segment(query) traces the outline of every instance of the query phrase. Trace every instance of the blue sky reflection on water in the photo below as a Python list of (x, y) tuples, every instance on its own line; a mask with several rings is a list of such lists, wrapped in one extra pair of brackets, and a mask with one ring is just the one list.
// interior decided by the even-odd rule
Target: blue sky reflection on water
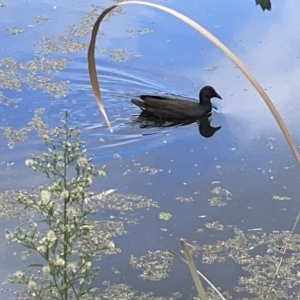
[[(98, 37), (96, 58), (99, 78), (103, 93), (104, 103), (115, 132), (110, 134), (97, 110), (91, 91), (86, 64), (86, 50), (75, 53), (54, 53), (48, 57), (38, 53), (38, 47), (32, 45), (44, 36), (68, 35), (68, 27), (80, 20), (92, 4), (100, 5), (91, 1), (73, 1), (72, 5), (53, 1), (40, 1), (22, 2), (12, 1), (0, 10), (2, 28), (15, 26), (25, 30), (17, 36), (9, 35), (7, 30), (0, 31), (1, 46), (0, 59), (11, 57), (21, 64), (36, 57), (70, 59), (63, 72), (53, 72), (49, 75), (55, 81), (68, 80), (69, 95), (58, 100), (38, 89), (32, 89), (23, 83), (20, 91), (1, 89), (5, 96), (22, 99), (15, 106), (0, 106), (1, 125), (20, 129), (32, 118), (34, 109), (45, 107), (44, 119), (52, 126), (58, 125), (60, 110), (69, 108), (74, 117), (73, 121), (82, 131), (82, 139), (87, 141), (88, 152), (97, 165), (107, 164), (108, 178), (95, 183), (94, 188), (98, 191), (109, 188), (119, 188), (118, 192), (143, 195), (158, 201), (162, 211), (171, 211), (174, 217), (172, 223), (166, 224), (167, 233), (161, 231), (162, 224), (157, 222), (157, 211), (143, 214), (142, 227), (135, 229), (129, 237), (130, 243), (124, 238), (115, 241), (123, 246), (123, 254), (115, 258), (128, 281), (132, 281), (129, 268), (123, 265), (132, 251), (137, 255), (142, 255), (149, 249), (165, 248), (178, 249), (178, 238), (185, 236), (190, 240), (200, 239), (194, 227), (204, 226), (198, 215), (207, 215), (209, 221), (217, 220), (225, 224), (236, 224), (245, 230), (255, 227), (261, 227), (265, 230), (290, 230), (294, 214), (298, 207), (296, 199), (299, 194), (299, 176), (296, 163), (276, 123), (257, 93), (234, 65), (217, 49), (191, 28), (163, 12), (147, 7), (129, 5), (123, 8), (124, 14), (114, 16), (100, 28), (105, 34)], [(299, 15), (300, 3), (285, 1), (274, 3), (272, 12), (264, 12), (252, 1), (152, 1), (178, 10), (197, 21), (220, 39), (243, 61), (264, 87), (288, 126), (298, 146), (300, 142), (299, 127), (300, 90)], [(196, 123), (178, 128), (163, 129), (159, 128), (142, 129), (133, 120), (140, 111), (129, 102), (130, 98), (141, 93), (171, 93), (196, 98), (201, 87), (207, 84), (214, 86), (224, 100), (213, 99), (219, 110), (212, 120), (213, 126), (223, 126), (211, 139), (200, 137)], [(40, 153), (43, 149), (41, 142), (32, 132), (27, 141), (16, 144), (13, 150), (8, 150), (6, 138), (2, 137), (0, 144), (0, 151), (3, 161), (0, 171), (2, 189), (13, 188), (29, 188), (41, 180), (37, 174), (29, 175), (30, 171), (24, 168), (24, 161), (30, 152)], [(207, 201), (214, 186), (213, 182), (217, 182), (233, 194), (233, 200), (224, 208), (211, 207)], [(221, 274), (212, 273), (215, 267), (204, 265), (204, 270), (213, 275), (223, 290), (230, 290), (235, 283), (223, 274), (229, 269), (216, 270)], [(129, 58), (124, 62), (111, 62), (108, 54), (99, 53), (104, 46), (109, 49), (126, 48), (124, 56)], [(215, 238), (222, 239), (225, 233), (212, 233), (200, 237), (203, 243), (212, 243)], [(156, 175), (140, 174), (141, 166), (148, 166), (163, 170)], [(289, 196), (293, 200), (287, 203), (278, 203), (270, 199), (276, 194)], [(194, 203), (181, 205), (173, 199), (179, 196), (196, 198)], [(36, 24), (34, 20), (37, 15), (48, 15), (49, 21)], [(152, 33), (142, 35), (135, 32), (147, 27)], [(4, 272), (11, 268), (3, 259)], [(162, 284), (157, 290), (163, 293), (167, 285)], [(179, 279), (172, 282), (172, 286), (183, 284)], [(147, 290), (149, 283), (138, 283)], [(1, 282), (5, 281), (6, 274), (1, 273)], [(88, 37), (76, 40), (88, 42)], [(10, 256), (4, 248), (4, 256)], [(175, 264), (175, 270), (182, 270)], [(143, 243), (145, 235), (148, 242)]]

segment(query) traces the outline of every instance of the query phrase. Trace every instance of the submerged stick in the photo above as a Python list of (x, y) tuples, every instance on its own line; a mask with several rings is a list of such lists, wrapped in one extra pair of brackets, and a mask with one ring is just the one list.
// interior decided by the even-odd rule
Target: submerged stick
[(187, 262), (188, 265), (194, 282), (197, 290), (198, 292), (198, 297), (202, 300), (207, 300), (206, 294), (202, 284), (198, 275), (197, 270), (194, 263), (192, 258), (189, 252), (187, 244), (185, 240), (186, 239), (180, 239), (182, 249), (186, 258)]
[[(211, 281), (210, 281), (198, 270), (197, 269), (197, 274), (205, 281), (206, 281), (207, 284), (210, 285), (210, 286), (217, 295), (219, 295), (220, 299), (225, 300), (226, 300), (217, 288), (213, 285)], [(176, 256), (180, 259), (187, 264), (189, 263), (183, 258), (173, 251), (172, 250), (168, 250), (168, 252), (169, 252), (175, 256)], [(186, 245), (190, 246), (189, 244)]]
[(207, 30), (203, 27), (191, 19), (176, 11), (166, 7), (157, 4), (141, 1), (128, 1), (119, 3), (104, 10), (98, 18), (94, 26), (88, 52), (88, 63), (91, 82), (96, 100), (100, 110), (104, 117), (107, 124), (111, 131), (112, 131), (111, 127), (103, 106), (99, 89), (95, 64), (95, 41), (100, 24), (104, 18), (110, 11), (119, 6), (131, 4), (145, 5), (157, 8), (166, 12), (176, 17), (190, 26), (200, 33), (217, 47), (235, 64), (251, 83), (263, 99), (275, 119), (287, 141), (298, 163), (300, 164), (300, 156), (291, 136), (286, 127), (281, 117), (267, 94), (262, 87), (246, 67), (226, 46)]

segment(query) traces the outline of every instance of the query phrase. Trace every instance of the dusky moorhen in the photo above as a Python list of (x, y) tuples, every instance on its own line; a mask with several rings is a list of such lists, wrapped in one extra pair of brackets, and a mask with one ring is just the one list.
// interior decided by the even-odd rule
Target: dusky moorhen
[(214, 88), (210, 86), (205, 86), (200, 90), (199, 97), (199, 103), (187, 100), (165, 96), (147, 95), (143, 95), (139, 96), (140, 100), (136, 99), (131, 99), (131, 102), (139, 107), (148, 114), (156, 116), (160, 118), (170, 118), (181, 119), (192, 118), (196, 119), (200, 118), (204, 116), (212, 110), (211, 98), (216, 97), (222, 99), (220, 95), (216, 92)]

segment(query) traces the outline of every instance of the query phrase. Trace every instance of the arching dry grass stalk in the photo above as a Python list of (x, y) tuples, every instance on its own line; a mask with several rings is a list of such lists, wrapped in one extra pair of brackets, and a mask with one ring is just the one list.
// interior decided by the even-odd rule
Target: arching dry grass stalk
[(189, 25), (204, 36), (223, 52), (241, 71), (252, 84), (261, 96), (273, 115), (286, 139), (298, 163), (300, 164), (300, 156), (294, 143), (281, 117), (270, 99), (262, 87), (240, 60), (222, 43), (208, 31), (197, 23), (184, 15), (169, 8), (160, 5), (147, 2), (137, 1), (129, 1), (125, 2), (122, 2), (112, 6), (103, 11), (95, 23), (93, 28), (91, 40), (88, 51), (88, 63), (90, 78), (96, 101), (103, 116), (110, 130), (112, 131), (112, 129), (101, 100), (101, 94), (99, 88), (95, 63), (95, 42), (100, 24), (104, 18), (110, 11), (119, 6), (131, 4), (145, 5), (157, 8), (171, 14)]

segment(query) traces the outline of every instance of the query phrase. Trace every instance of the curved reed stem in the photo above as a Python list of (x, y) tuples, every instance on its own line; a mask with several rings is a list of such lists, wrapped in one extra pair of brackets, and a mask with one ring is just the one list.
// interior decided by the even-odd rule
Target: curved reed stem
[(125, 1), (127, 2), (122, 2), (110, 7), (103, 11), (95, 23), (93, 28), (91, 40), (88, 51), (88, 63), (91, 82), (96, 101), (103, 116), (110, 130), (112, 131), (112, 129), (103, 106), (99, 89), (95, 64), (94, 49), (95, 51), (95, 42), (98, 30), (101, 22), (108, 13), (116, 7), (131, 4), (136, 4), (154, 7), (164, 11), (176, 17), (189, 25), (204, 36), (223, 52), (241, 71), (252, 84), (261, 96), (265, 102), (274, 117), (287, 141), (298, 163), (300, 164), (300, 156), (290, 134), (287, 129), (281, 117), (265, 91), (254, 77), (241, 61), (221, 42), (207, 30), (197, 23), (184, 15), (174, 10), (160, 5), (142, 1)]

